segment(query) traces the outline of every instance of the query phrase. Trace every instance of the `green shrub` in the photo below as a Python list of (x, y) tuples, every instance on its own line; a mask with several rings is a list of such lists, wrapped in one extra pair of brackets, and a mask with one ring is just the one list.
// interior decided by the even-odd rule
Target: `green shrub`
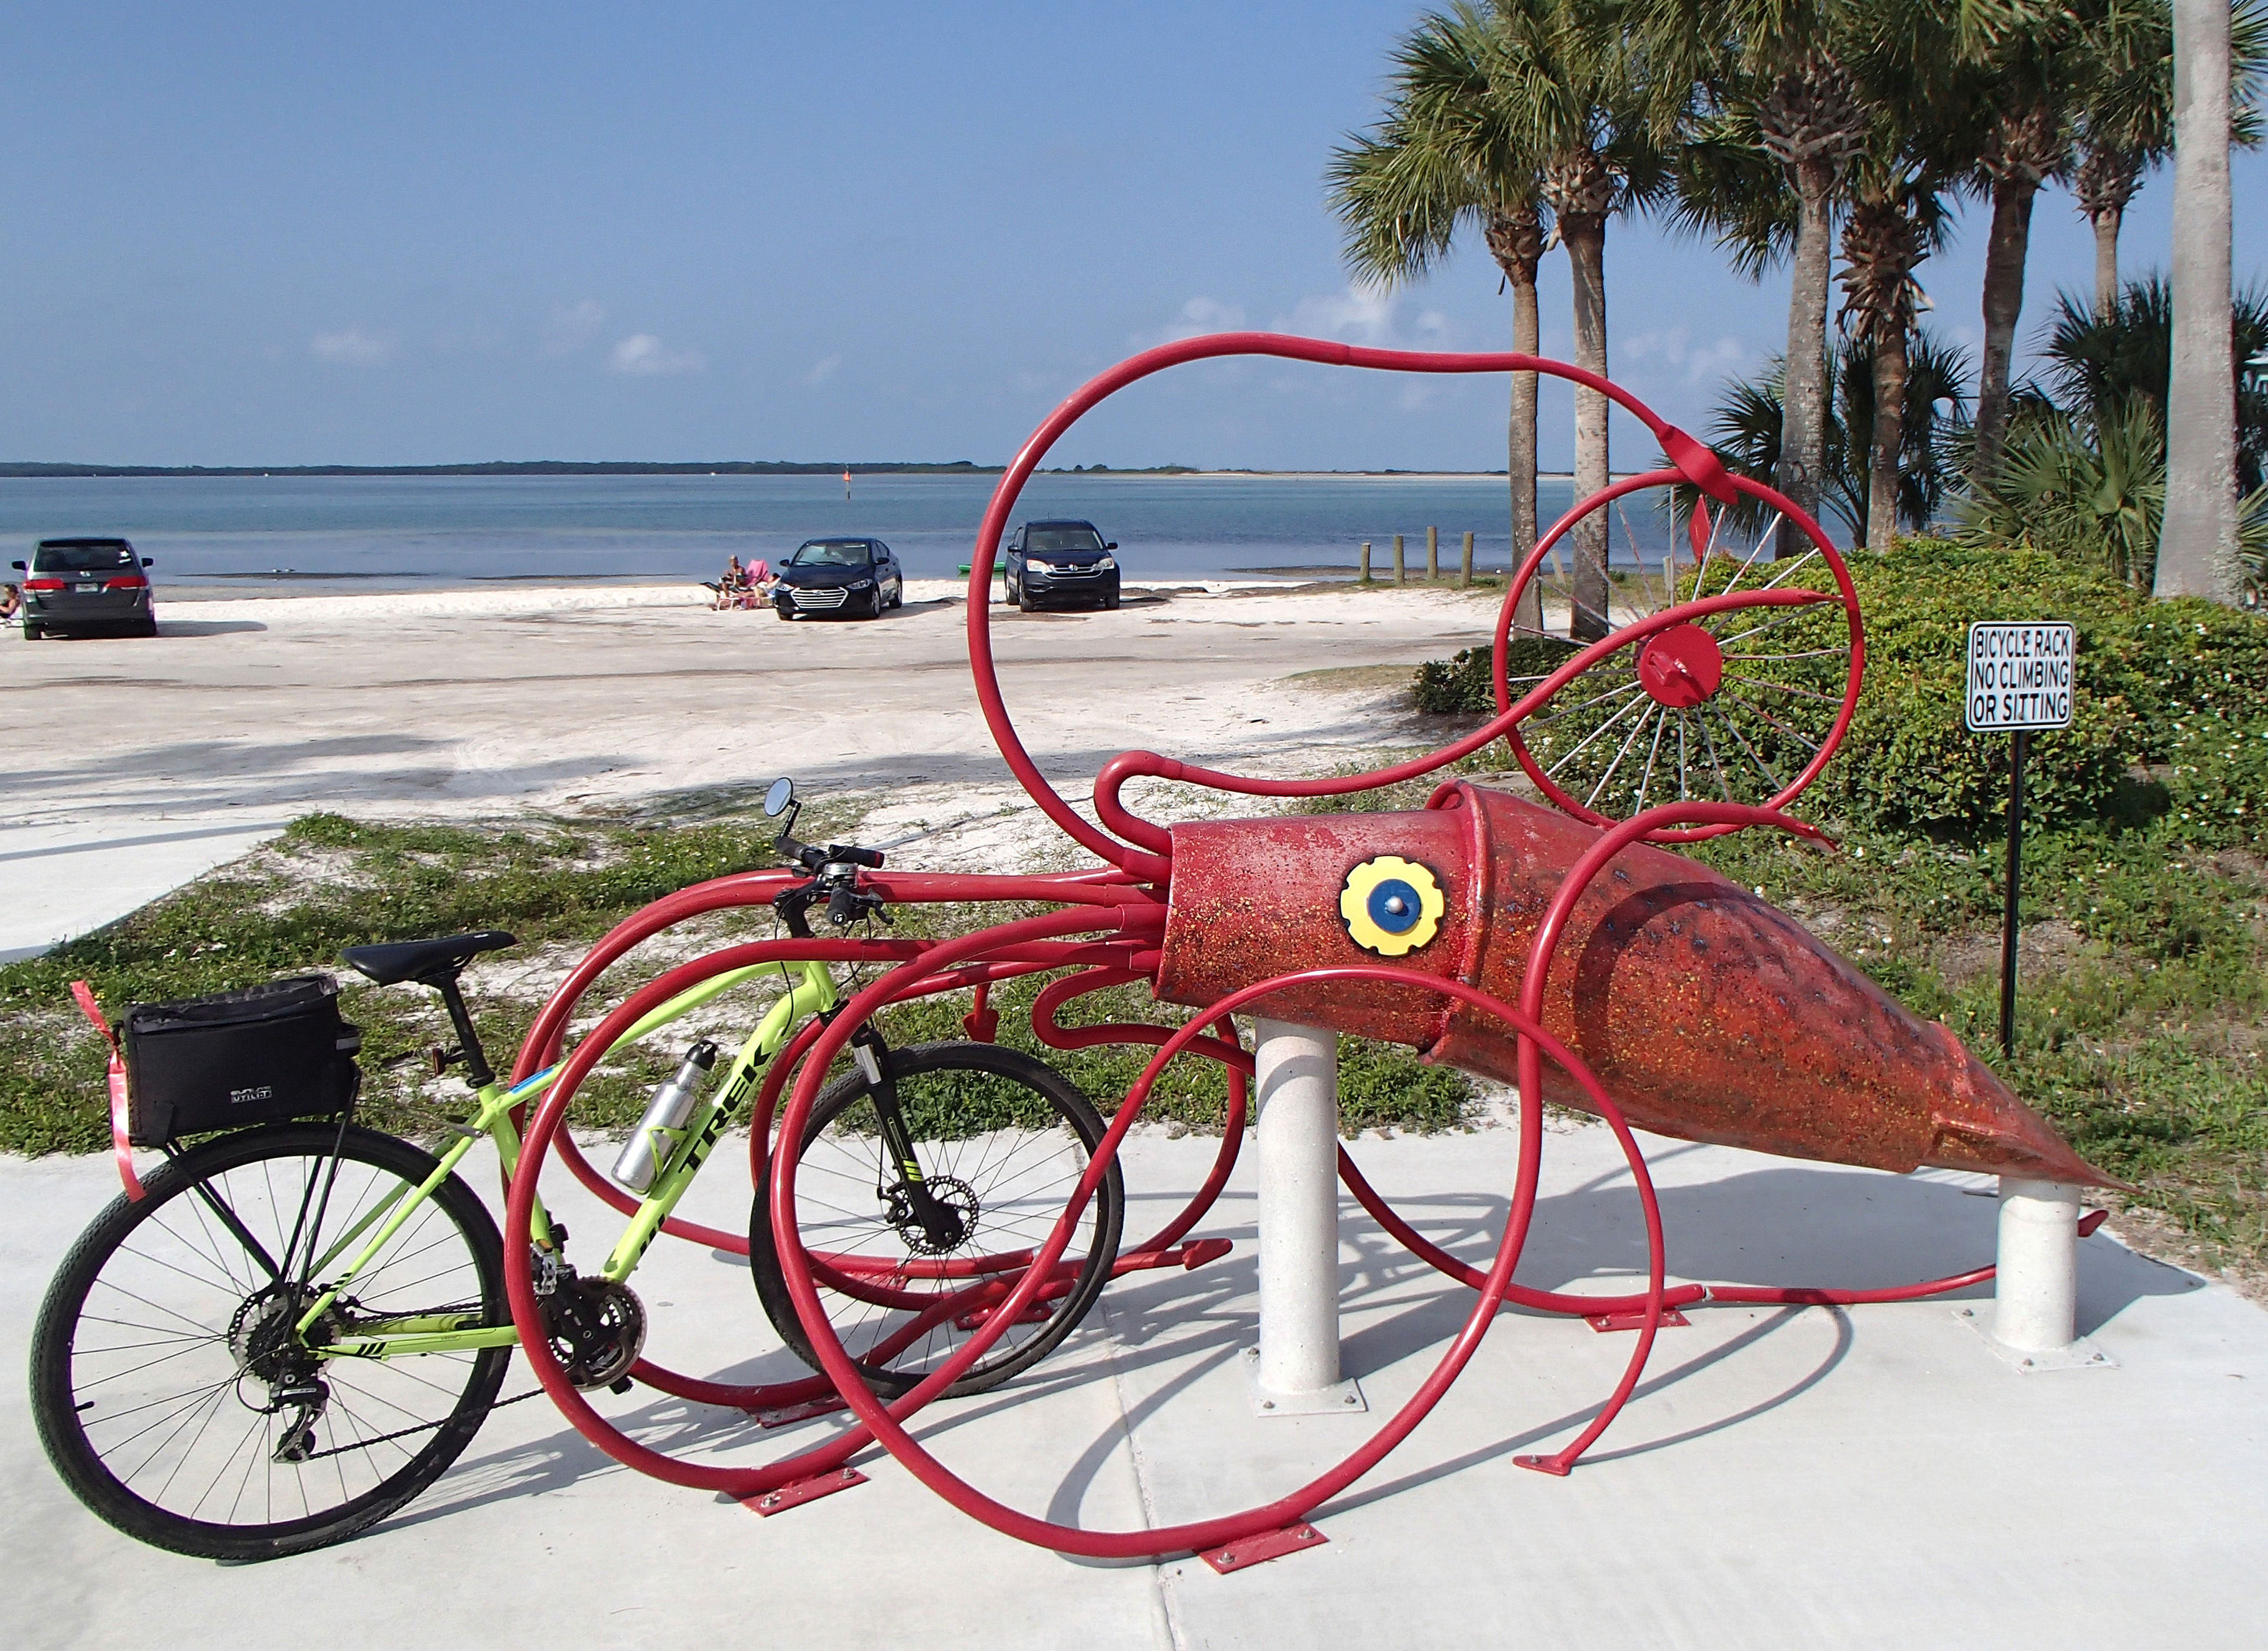
[[(2154, 603), (2109, 578), (2036, 551), (1979, 549), (1917, 539), (1882, 556), (1854, 551), (1848, 561), (1859, 601), (1867, 655), (1864, 684), (1848, 737), (1811, 794), (1811, 813), (1881, 831), (1916, 831), (1957, 842), (1991, 836), (2005, 809), (2012, 743), (2006, 736), (1970, 734), (1963, 725), (1966, 626), (1977, 620), (2068, 619), (2078, 629), (2077, 704), (2071, 729), (2035, 736), (2027, 768), (2027, 817), (2038, 826), (2132, 825), (2164, 814), (2190, 842), (2233, 845), (2261, 842), (2268, 808), (2268, 617), (2191, 598)], [(1476, 713), (1493, 709), (1487, 649), (1471, 649), (1421, 669), (1418, 694), (1427, 708)], [(1781, 730), (1736, 706), (1724, 712), (1777, 772), (1793, 772), (1808, 755)], [(1774, 633), (1790, 654), (1833, 642), (1840, 615), (1822, 609)], [(1839, 657), (1778, 665), (1790, 681), (1815, 692), (1840, 692)], [(1831, 576), (1815, 563), (1789, 583), (1824, 589)]]
[[(1492, 649), (1484, 647), (1461, 650), (1449, 661), (1429, 661), (1419, 667), (1414, 690), (1418, 708), (1427, 713), (1493, 715), (1496, 710), (1491, 674)], [(1572, 644), (1554, 638), (1514, 638), (1508, 647), (1507, 671), (1515, 700), (1526, 689), (1522, 679), (1539, 679), (1559, 666), (1574, 649)]]

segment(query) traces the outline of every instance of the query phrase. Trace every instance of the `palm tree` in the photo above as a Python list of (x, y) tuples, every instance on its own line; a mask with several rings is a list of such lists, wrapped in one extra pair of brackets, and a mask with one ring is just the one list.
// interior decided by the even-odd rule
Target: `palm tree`
[[(1448, 253), (1459, 231), (1476, 223), (1513, 298), (1513, 349), (1533, 355), (1541, 348), (1537, 278), (1546, 244), (1544, 216), (1538, 198), (1540, 162), (1523, 144), (1506, 108), (1509, 89), (1491, 83), (1498, 58), (1488, 40), (1488, 18), (1466, 5), (1452, 15), (1425, 17), (1395, 49), (1387, 114), (1368, 134), (1350, 135), (1326, 170), (1330, 202), (1343, 226), (1345, 260), (1359, 277), (1388, 287), (1423, 278)], [(1507, 449), (1512, 553), (1515, 564), (1533, 547), (1538, 533), (1536, 485), (1537, 377), (1533, 373), (1513, 374)], [(1529, 586), (1535, 600), (1517, 620), (1525, 629), (1541, 630), (1541, 583)]]
[(2229, 172), (2231, 50), (2228, 0), (2176, 0), (2173, 11), (2175, 62), (2175, 187), (2171, 283), (2172, 312), (2165, 508), (2153, 583), (2156, 595), (2199, 594), (2234, 604), (2243, 586), (2235, 470), (2235, 444), (2230, 299), (2232, 212)]
[(2132, 402), (2100, 417), (2075, 416), (2054, 409), (2026, 413), (2013, 421), (2002, 466), (1991, 482), (1973, 488), (1959, 503), (1957, 538), (1970, 543), (2041, 549), (2098, 566), (2114, 578), (2148, 590), (2152, 582), (2166, 491), (2163, 431), (2146, 405)]
[[(1398, 48), (1388, 114), (1375, 132), (1339, 150), (1329, 175), (1351, 262), (1379, 278), (1406, 280), (1446, 253), (1459, 223), (1479, 217), (1515, 297), (1515, 345), (1532, 348), (1535, 267), (1543, 251), (1542, 212), (1548, 212), (1572, 265), (1576, 364), (1604, 377), (1608, 366), (1603, 241), (1609, 219), (1658, 194), (1667, 165), (1654, 132), (1643, 63), (1615, 24), (1613, 0), (1460, 0), (1449, 11), (1425, 16)], [(1609, 629), (1606, 520), (1595, 513), (1574, 532), (1572, 635), (1587, 641)], [(1605, 487), (1609, 474), (1606, 398), (1581, 388), (1575, 393), (1575, 485), (1579, 496)], [(1512, 449), (1518, 474), (1524, 408), (1533, 409), (1534, 384), (1516, 382)], [(1528, 469), (1533, 468), (1533, 414), (1526, 412)], [(1530, 489), (1525, 526), (1532, 542), (1535, 513)], [(1522, 293), (1531, 313), (1523, 328)]]
[(2120, 9), (2117, 27), (2109, 15), (2098, 15), (2081, 31), (2084, 48), (2076, 113), (2075, 164), (2071, 184), (2080, 212), (2092, 226), (2095, 250), (2095, 312), (2107, 316), (2116, 308), (2119, 296), (2118, 244), (2124, 212), (2147, 171), (2161, 163), (2170, 148), (2172, 122), (2171, 18), (2168, 0), (2141, 0), (2139, 4)]
[[(1984, 334), (1976, 416), (1975, 472), (1980, 485), (1989, 485), (1999, 466), (2009, 421), (2013, 352), (2021, 310), (2031, 214), (2040, 187), (2069, 168), (2073, 110), (2086, 71), (2077, 8), (2060, 0), (1962, 0), (1956, 13), (1954, 106), (1977, 109), (1984, 118), (1975, 144), (1974, 185), (1992, 203), (1982, 297)], [(2081, 0), (2091, 10), (2116, 4), (2116, 0)]]
[[(1602, 377), (1608, 372), (1605, 237), (1609, 219), (1656, 200), (1668, 176), (1648, 65), (1621, 26), (1615, 0), (1495, 0), (1488, 11), (1494, 79), (1508, 90), (1506, 106), (1526, 149), (1542, 158), (1537, 190), (1570, 259), (1575, 364)], [(1608, 522), (1604, 512), (1593, 512), (1574, 531), (1571, 635), (1587, 642), (1611, 629), (1607, 569)], [(1603, 488), (1610, 478), (1607, 398), (1594, 391), (1575, 391), (1575, 491), (1579, 499)]]
[[(1918, 329), (1911, 343), (1907, 392), (1896, 426), (1897, 474), (1894, 525), (1918, 531), (1935, 521), (1950, 491), (1955, 458), (1966, 435), (1968, 361), (1965, 352)], [(1821, 518), (1860, 546), (1886, 550), (1890, 541), (1870, 532), (1872, 466), (1878, 432), (1893, 428), (1874, 405), (1874, 349), (1866, 341), (1852, 336), (1831, 358), (1821, 487)], [(1707, 429), (1713, 447), (1728, 468), (1759, 481), (1769, 481), (1778, 470), (1783, 421), (1784, 363), (1775, 358), (1762, 378), (1728, 380)], [(1766, 511), (1752, 505), (1732, 511), (1734, 525), (1751, 532), (1763, 527)]]
[[(2083, 18), (2073, 189), (2080, 209), (2094, 230), (2095, 244), (2095, 305), (2098, 313), (2110, 314), (2119, 297), (2118, 246), (2124, 215), (2147, 172), (2161, 163), (2171, 150), (2173, 133), (2173, 18), (2169, 0), (2127, 0), (2103, 6)], [(2250, 92), (2268, 53), (2268, 7), (2250, 0), (2234, 7), (2230, 22), (2232, 136), (2249, 147), (2259, 140), (2261, 123)]]
[[(1800, 507), (1816, 514), (1829, 420), (1827, 327), (1834, 224), (1847, 168), (1863, 147), (1869, 123), (1854, 65), (1865, 47), (1859, 6), (1848, 0), (1637, 0), (1638, 28), (1665, 83), (1682, 77), (1699, 88), (1703, 125), (1717, 134), (1744, 128), (1782, 172), (1794, 209), (1789, 246), (1792, 284), (1786, 356), (1786, 425), (1774, 484)], [(1781, 527), (1778, 554), (1801, 554), (1809, 543), (1792, 523)], [(1673, 103), (1662, 98), (1656, 111), (1670, 112)]]

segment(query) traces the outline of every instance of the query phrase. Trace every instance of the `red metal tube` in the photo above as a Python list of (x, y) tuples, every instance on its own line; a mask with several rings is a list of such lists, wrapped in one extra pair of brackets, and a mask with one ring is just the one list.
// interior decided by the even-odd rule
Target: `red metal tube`
[[(1407, 1436), (1469, 1361), (1500, 1303), (1532, 1219), (1542, 1140), (1541, 1109), (1522, 1108), (1519, 1174), (1503, 1241), (1467, 1324), (1420, 1389), (1367, 1442), (1333, 1469), (1276, 1502), (1239, 1515), (1145, 1530), (1097, 1533), (1035, 1518), (979, 1493), (938, 1462), (898, 1424), (898, 1409), (924, 1402), (981, 1356), (1037, 1294), (1043, 1275), (1061, 1257), (1080, 1212), (1095, 1191), (1163, 1067), (1204, 1032), (1204, 1016), (1183, 1024), (1159, 1050), (1130, 1090), (1034, 1265), (983, 1325), (897, 1405), (885, 1407), (865, 1390), (820, 1306), (793, 1225), (794, 1141), (818, 1088), (811, 1071), (799, 1081), (783, 1124), (781, 1148), (774, 1159), (771, 1192), (784, 1275), (821, 1362), (863, 1425), (921, 1480), (961, 1509), (1007, 1535), (1062, 1552), (1098, 1558), (1143, 1558), (1201, 1549), (1292, 1523), (1359, 1479)], [(1648, 1218), (1649, 1285), (1637, 1346), (1608, 1414), (1631, 1391), (1651, 1347), (1662, 1309), (1664, 1262), (1659, 1217), (1644, 1164), (1613, 1101), (1569, 1049), (1512, 1007), (1462, 983), (1381, 965), (1309, 970), (1253, 983), (1208, 1007), (1220, 1016), (1303, 986), (1365, 980), (1447, 996), (1504, 1021), (1535, 1061), (1547, 1057), (1570, 1073), (1622, 1140)], [(886, 982), (868, 987), (814, 1049), (814, 1070), (844, 1042), (869, 994), (880, 1002)], [(1596, 1424), (1553, 1461), (1569, 1461), (1597, 1435)]]

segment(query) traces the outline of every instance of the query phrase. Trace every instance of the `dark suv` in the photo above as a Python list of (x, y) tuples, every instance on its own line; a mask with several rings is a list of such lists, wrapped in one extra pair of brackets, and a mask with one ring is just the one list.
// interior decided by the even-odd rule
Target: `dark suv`
[(12, 568), (24, 571), (22, 622), (25, 639), (33, 640), (48, 635), (107, 631), (144, 637), (157, 635), (150, 582), (144, 570), (153, 565), (149, 558), (137, 558), (131, 543), (122, 539), (70, 538), (41, 540), (28, 562), (15, 561)]
[(816, 613), (876, 619), (887, 609), (902, 605), (904, 580), (900, 564), (886, 543), (865, 537), (806, 540), (777, 571), (778, 578), (771, 594), (776, 610), (783, 620)]
[(1008, 546), (1005, 559), (1006, 597), (1027, 613), (1049, 601), (1092, 602), (1109, 610), (1120, 607), (1122, 576), (1112, 552), (1118, 548), (1115, 541), (1105, 541), (1090, 521), (1064, 519), (1027, 522), (1017, 529)]

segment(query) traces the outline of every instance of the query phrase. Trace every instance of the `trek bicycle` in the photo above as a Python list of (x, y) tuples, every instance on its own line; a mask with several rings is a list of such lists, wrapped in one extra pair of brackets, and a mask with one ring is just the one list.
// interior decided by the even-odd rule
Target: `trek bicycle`
[[(320, 1548), (368, 1528), (423, 1492), (462, 1453), (497, 1401), (516, 1330), (504, 1285), (508, 1253), (530, 1270), (545, 1340), (577, 1389), (627, 1391), (645, 1339), (648, 1317), (630, 1278), (730, 1124), (745, 1117), (769, 1066), (806, 1024), (836, 1014), (837, 987), (825, 962), (785, 960), (727, 972), (673, 998), (638, 1020), (622, 1042), (644, 1041), (733, 987), (771, 974), (784, 987), (716, 1080), (718, 1046), (696, 1039), (624, 1146), (612, 1174), (638, 1200), (603, 1264), (584, 1273), (568, 1261), (566, 1229), (537, 1199), (528, 1229), (510, 1244), (457, 1169), (482, 1139), (494, 1142), (508, 1182), (520, 1158), (519, 1109), (549, 1089), (556, 1067), (506, 1086), (487, 1061), (459, 982), (472, 959), (516, 943), (495, 931), (346, 950), (342, 959), (379, 986), (416, 982), (438, 991), (457, 1041), (434, 1065), (460, 1068), (476, 1100), (440, 1153), (356, 1124), (350, 1070), (320, 1119), (295, 1116), (184, 1144), (205, 1119), (192, 1115), (151, 1130), (166, 1161), (100, 1213), (67, 1254), (41, 1305), (31, 1349), (33, 1419), (51, 1463), (85, 1506), (130, 1537), (186, 1554), (241, 1562)], [(1104, 1133), (1101, 1119), (1079, 1089), (1037, 1059), (988, 1043), (931, 1043), (893, 1050), (870, 1023), (855, 1032), (850, 1068), (831, 1082), (806, 1135), (806, 1171), (828, 1204), (813, 1223), (839, 1236), (832, 1319), (877, 1391), (902, 1391), (984, 1319), (981, 1308), (955, 1313), (972, 1277), (1007, 1276), (1047, 1232)], [(949, 1391), (978, 1392), (1029, 1368), (1080, 1321), (1109, 1276), (1123, 1223), (1123, 1187), (1115, 1172), (1044, 1295)], [(793, 941), (809, 940), (814, 905), (841, 926), (873, 914), (856, 873), (882, 856), (852, 845), (803, 846), (783, 829), (780, 844), (806, 875), (773, 901)], [(760, 1224), (750, 1253), (760, 1296), (787, 1345), (817, 1368)], [(262, 1048), (289, 1038), (271, 1015)]]

